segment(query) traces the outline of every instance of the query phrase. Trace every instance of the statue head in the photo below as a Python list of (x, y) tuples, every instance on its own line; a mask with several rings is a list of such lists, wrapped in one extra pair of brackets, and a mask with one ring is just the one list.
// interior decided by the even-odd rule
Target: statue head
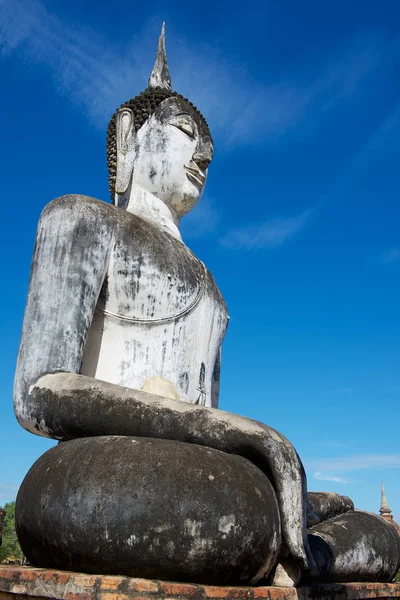
[(164, 25), (159, 39), (156, 61), (149, 79), (148, 88), (140, 94), (123, 104), (113, 115), (108, 127), (107, 148), (110, 193), (113, 202), (123, 207), (133, 186), (138, 186), (153, 195), (174, 211), (178, 218), (190, 211), (200, 199), (206, 182), (208, 166), (213, 157), (213, 143), (206, 120), (197, 108), (187, 99), (172, 91), (165, 50), (165, 30)]

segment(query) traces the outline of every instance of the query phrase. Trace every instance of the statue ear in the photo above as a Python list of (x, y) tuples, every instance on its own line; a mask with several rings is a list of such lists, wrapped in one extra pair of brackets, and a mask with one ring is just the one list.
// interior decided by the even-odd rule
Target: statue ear
[(117, 157), (117, 165), (115, 189), (117, 194), (121, 194), (125, 193), (129, 185), (133, 170), (133, 166), (135, 155), (135, 138), (134, 115), (132, 110), (128, 108), (122, 108), (117, 112), (116, 119), (116, 135)]

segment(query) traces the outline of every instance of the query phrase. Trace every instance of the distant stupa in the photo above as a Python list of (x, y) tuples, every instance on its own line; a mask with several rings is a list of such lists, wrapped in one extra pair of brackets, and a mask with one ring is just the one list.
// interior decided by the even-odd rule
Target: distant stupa
[(381, 484), (381, 507), (379, 511), (381, 516), (392, 525), (394, 526), (398, 534), (400, 535), (400, 526), (394, 521), (391, 509), (389, 507), (385, 491), (383, 481)]

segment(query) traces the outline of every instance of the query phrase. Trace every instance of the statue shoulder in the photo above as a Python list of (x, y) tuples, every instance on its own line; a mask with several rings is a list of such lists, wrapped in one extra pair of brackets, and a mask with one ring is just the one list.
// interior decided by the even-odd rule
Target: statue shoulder
[(88, 196), (76, 194), (69, 194), (56, 198), (46, 205), (41, 214), (41, 218), (45, 218), (55, 213), (70, 213), (71, 215), (75, 215), (74, 219), (93, 213), (97, 214), (99, 216), (107, 217), (111, 218), (114, 207), (100, 200)]
[(114, 229), (116, 217), (114, 207), (94, 198), (82, 195), (77, 195), (67, 195), (57, 198), (46, 205), (41, 214), (38, 226), (37, 236), (41, 237), (47, 234), (53, 237), (66, 236), (82, 240), (85, 244), (90, 243), (89, 240), (95, 240), (100, 236), (109, 238)]

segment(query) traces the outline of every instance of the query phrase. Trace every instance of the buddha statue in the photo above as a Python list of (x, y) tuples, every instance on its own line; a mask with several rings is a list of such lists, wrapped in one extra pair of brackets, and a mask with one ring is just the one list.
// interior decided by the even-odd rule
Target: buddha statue
[[(355, 512), (347, 499), (337, 497), (322, 501), (307, 495), (305, 472), (295, 449), (283, 435), (264, 424), (218, 409), (221, 346), (228, 324), (227, 306), (210, 272), (182, 241), (179, 220), (200, 201), (213, 155), (213, 144), (207, 121), (193, 104), (172, 90), (166, 56), (164, 25), (147, 90), (122, 105), (111, 118), (108, 130), (108, 165), (112, 205), (87, 196), (71, 195), (58, 198), (44, 208), (38, 228), (14, 387), (14, 405), (18, 422), (29, 431), (61, 442), (38, 459), (27, 475), (18, 494), (16, 514), (17, 531), (23, 551), (32, 565), (84, 571), (221, 584), (256, 584), (262, 581), (293, 586), (306, 577), (341, 577), (341, 557), (360, 543), (356, 535), (348, 535), (338, 550), (333, 523), (340, 517), (350, 532), (368, 521), (386, 545), (379, 568), (356, 563), (342, 577), (389, 580), (398, 565), (399, 548), (385, 524)], [(338, 560), (324, 552), (327, 545), (337, 552)]]

